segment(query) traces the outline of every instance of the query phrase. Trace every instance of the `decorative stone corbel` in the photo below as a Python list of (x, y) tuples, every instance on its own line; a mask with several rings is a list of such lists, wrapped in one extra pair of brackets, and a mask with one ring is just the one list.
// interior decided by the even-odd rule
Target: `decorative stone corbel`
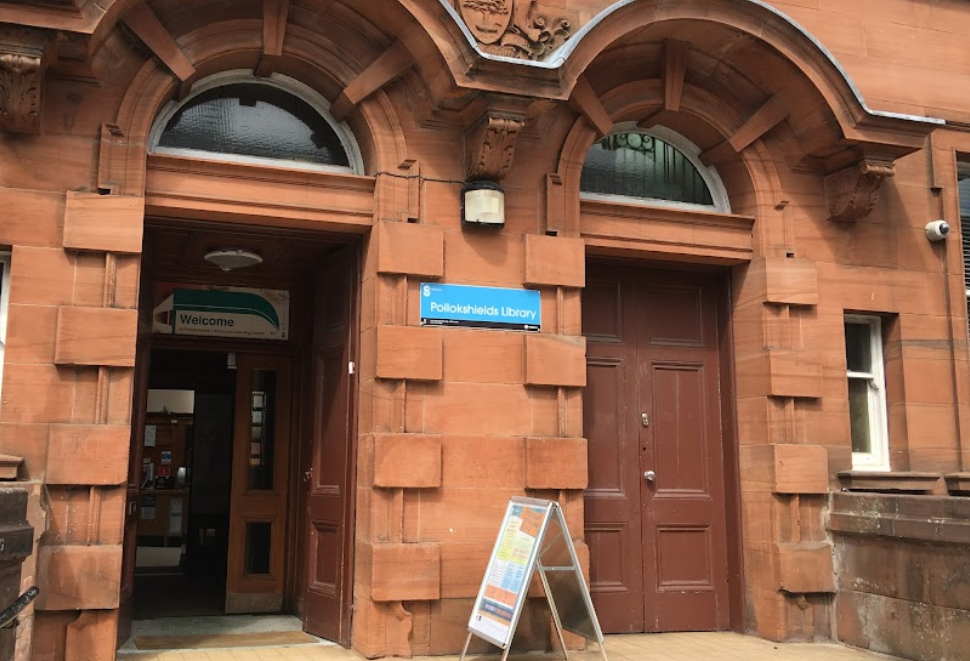
[(47, 43), (42, 37), (31, 32), (19, 31), (0, 32), (0, 129), (23, 133), (39, 133), (41, 124), (41, 97), (47, 60), (45, 56)]
[(849, 166), (826, 175), (824, 181), (825, 194), (831, 221), (854, 221), (869, 215), (878, 199), (881, 187), (886, 178), (894, 176), (894, 163), (890, 160), (867, 157)]
[(526, 119), (524, 107), (518, 107), (518, 104), (488, 103), (485, 109), (472, 124), (466, 134), (467, 179), (499, 181), (508, 173), (512, 165), (517, 139), (525, 124)]

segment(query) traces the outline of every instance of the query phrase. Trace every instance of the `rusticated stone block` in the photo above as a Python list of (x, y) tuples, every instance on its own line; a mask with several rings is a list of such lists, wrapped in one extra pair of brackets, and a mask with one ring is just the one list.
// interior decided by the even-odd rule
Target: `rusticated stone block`
[(137, 311), (106, 308), (62, 307), (58, 309), (55, 350), (55, 363), (59, 365), (134, 367), (137, 326)]
[(807, 593), (830, 593), (835, 592), (832, 543), (827, 542), (799, 542), (795, 543), (778, 543), (780, 579), (780, 588), (787, 592), (796, 594)]
[(64, 219), (64, 247), (70, 250), (116, 252), (137, 254), (141, 252), (144, 221), (144, 198), (138, 197), (102, 195), (70, 192), (67, 195)]
[(391, 222), (379, 222), (374, 225), (377, 247), (377, 272), (389, 274), (403, 274), (431, 278), (441, 278), (444, 273), (444, 233), (440, 227), (419, 224)]
[(115, 609), (119, 604), (122, 552), (121, 545), (105, 546), (41, 546), (38, 556), (38, 585), (40, 593), (37, 599), (37, 607), (42, 610), (62, 610)]
[(434, 381), (441, 380), (443, 375), (443, 352), (442, 329), (438, 328), (409, 326), (377, 326), (375, 330), (376, 374), (377, 378)]
[(532, 286), (560, 286), (581, 288), (585, 286), (585, 241), (581, 239), (533, 235), (525, 235), (525, 273), (523, 283)]
[(790, 351), (777, 351), (773, 350), (768, 352), (768, 366), (770, 377), (770, 394), (774, 396), (806, 398), (820, 398), (822, 394), (822, 373), (821, 366), (811, 357), (800, 352)]
[(419, 543), (415, 544), (362, 544), (364, 554), (370, 554), (371, 576), (371, 597), (378, 602), (395, 601), (435, 600), (440, 598), (441, 590), (440, 580), (441, 568), (440, 550), (438, 543)]
[(441, 437), (416, 434), (374, 434), (374, 485), (378, 487), (401, 488), (433, 488), (441, 486), (442, 464)]
[(744, 290), (739, 297), (739, 303), (744, 304), (753, 300), (761, 300), (769, 303), (808, 306), (818, 305), (818, 271), (815, 263), (807, 259), (779, 257), (765, 257), (752, 262), (744, 278)]
[(824, 494), (829, 492), (828, 475), (828, 453), (826, 447), (810, 445), (745, 445), (740, 448), (741, 469), (748, 484), (748, 490), (757, 489), (783, 494)]
[(48, 446), (47, 483), (67, 485), (119, 485), (125, 481), (127, 474), (127, 461), (130, 432), (129, 426), (113, 425), (51, 425)]
[(526, 443), (526, 487), (532, 489), (585, 489), (588, 484), (588, 459), (586, 438), (527, 438)]
[(543, 334), (531, 334), (526, 337), (526, 385), (585, 387), (586, 383), (586, 341), (584, 337), (563, 336)]

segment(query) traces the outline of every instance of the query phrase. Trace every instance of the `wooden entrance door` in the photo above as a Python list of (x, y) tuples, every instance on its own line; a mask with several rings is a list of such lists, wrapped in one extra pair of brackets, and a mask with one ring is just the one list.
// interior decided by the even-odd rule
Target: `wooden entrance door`
[(142, 456), (144, 441), (147, 400), (149, 367), (151, 354), (149, 340), (140, 331), (136, 347), (136, 364), (134, 376), (133, 404), (131, 428), (128, 477), (126, 487), (126, 500), (124, 521), (122, 575), (119, 596), (119, 612), (117, 636), (118, 646), (123, 645), (131, 635), (134, 606), (134, 585), (137, 550), (137, 528), (140, 512), (140, 493), (142, 478)]
[(289, 357), (240, 354), (237, 358), (237, 378), (233, 446), (226, 607), (226, 613), (278, 612), (282, 609), (284, 589), (284, 547), (286, 536), (287, 475), (291, 414), (291, 366)]
[(719, 348), (715, 281), (706, 275), (590, 265), (583, 300), (583, 331), (587, 338), (588, 385), (584, 399), (584, 423), (589, 445), (589, 487), (585, 495), (586, 538), (591, 555), (590, 582), (595, 608), (605, 632), (646, 632), (725, 629), (729, 626), (728, 569), (723, 458), (720, 419)]
[(354, 394), (357, 385), (352, 364), (355, 354), (357, 283), (357, 247), (349, 246), (326, 258), (326, 266), (317, 277), (312, 352), (312, 431), (305, 478), (308, 487), (306, 521), (308, 541), (304, 623), (306, 631), (346, 646), (350, 644), (350, 609), (353, 530), (353, 502), (352, 493), (356, 428)]

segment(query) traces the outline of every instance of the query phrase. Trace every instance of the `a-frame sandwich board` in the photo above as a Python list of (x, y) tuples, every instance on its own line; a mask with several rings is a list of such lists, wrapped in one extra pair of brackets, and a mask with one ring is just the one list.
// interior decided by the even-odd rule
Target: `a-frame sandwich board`
[(533, 575), (538, 572), (552, 614), (560, 644), (567, 661), (569, 657), (563, 634), (564, 630), (598, 643), (604, 661), (608, 661), (603, 636), (561, 508), (558, 502), (514, 496), (509, 502), (468, 625), (468, 635), (459, 661), (464, 661), (473, 635), (489, 642), (503, 650), (502, 661), (506, 661)]

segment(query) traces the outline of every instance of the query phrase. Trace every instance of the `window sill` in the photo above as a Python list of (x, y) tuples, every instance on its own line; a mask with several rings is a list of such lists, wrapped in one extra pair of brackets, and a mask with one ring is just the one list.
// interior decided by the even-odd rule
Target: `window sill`
[[(887, 493), (936, 494), (946, 494), (942, 479), (942, 475), (938, 473), (901, 471), (889, 472), (842, 471), (837, 474), (843, 490)], [(970, 490), (970, 474), (966, 474), (965, 484)]]

